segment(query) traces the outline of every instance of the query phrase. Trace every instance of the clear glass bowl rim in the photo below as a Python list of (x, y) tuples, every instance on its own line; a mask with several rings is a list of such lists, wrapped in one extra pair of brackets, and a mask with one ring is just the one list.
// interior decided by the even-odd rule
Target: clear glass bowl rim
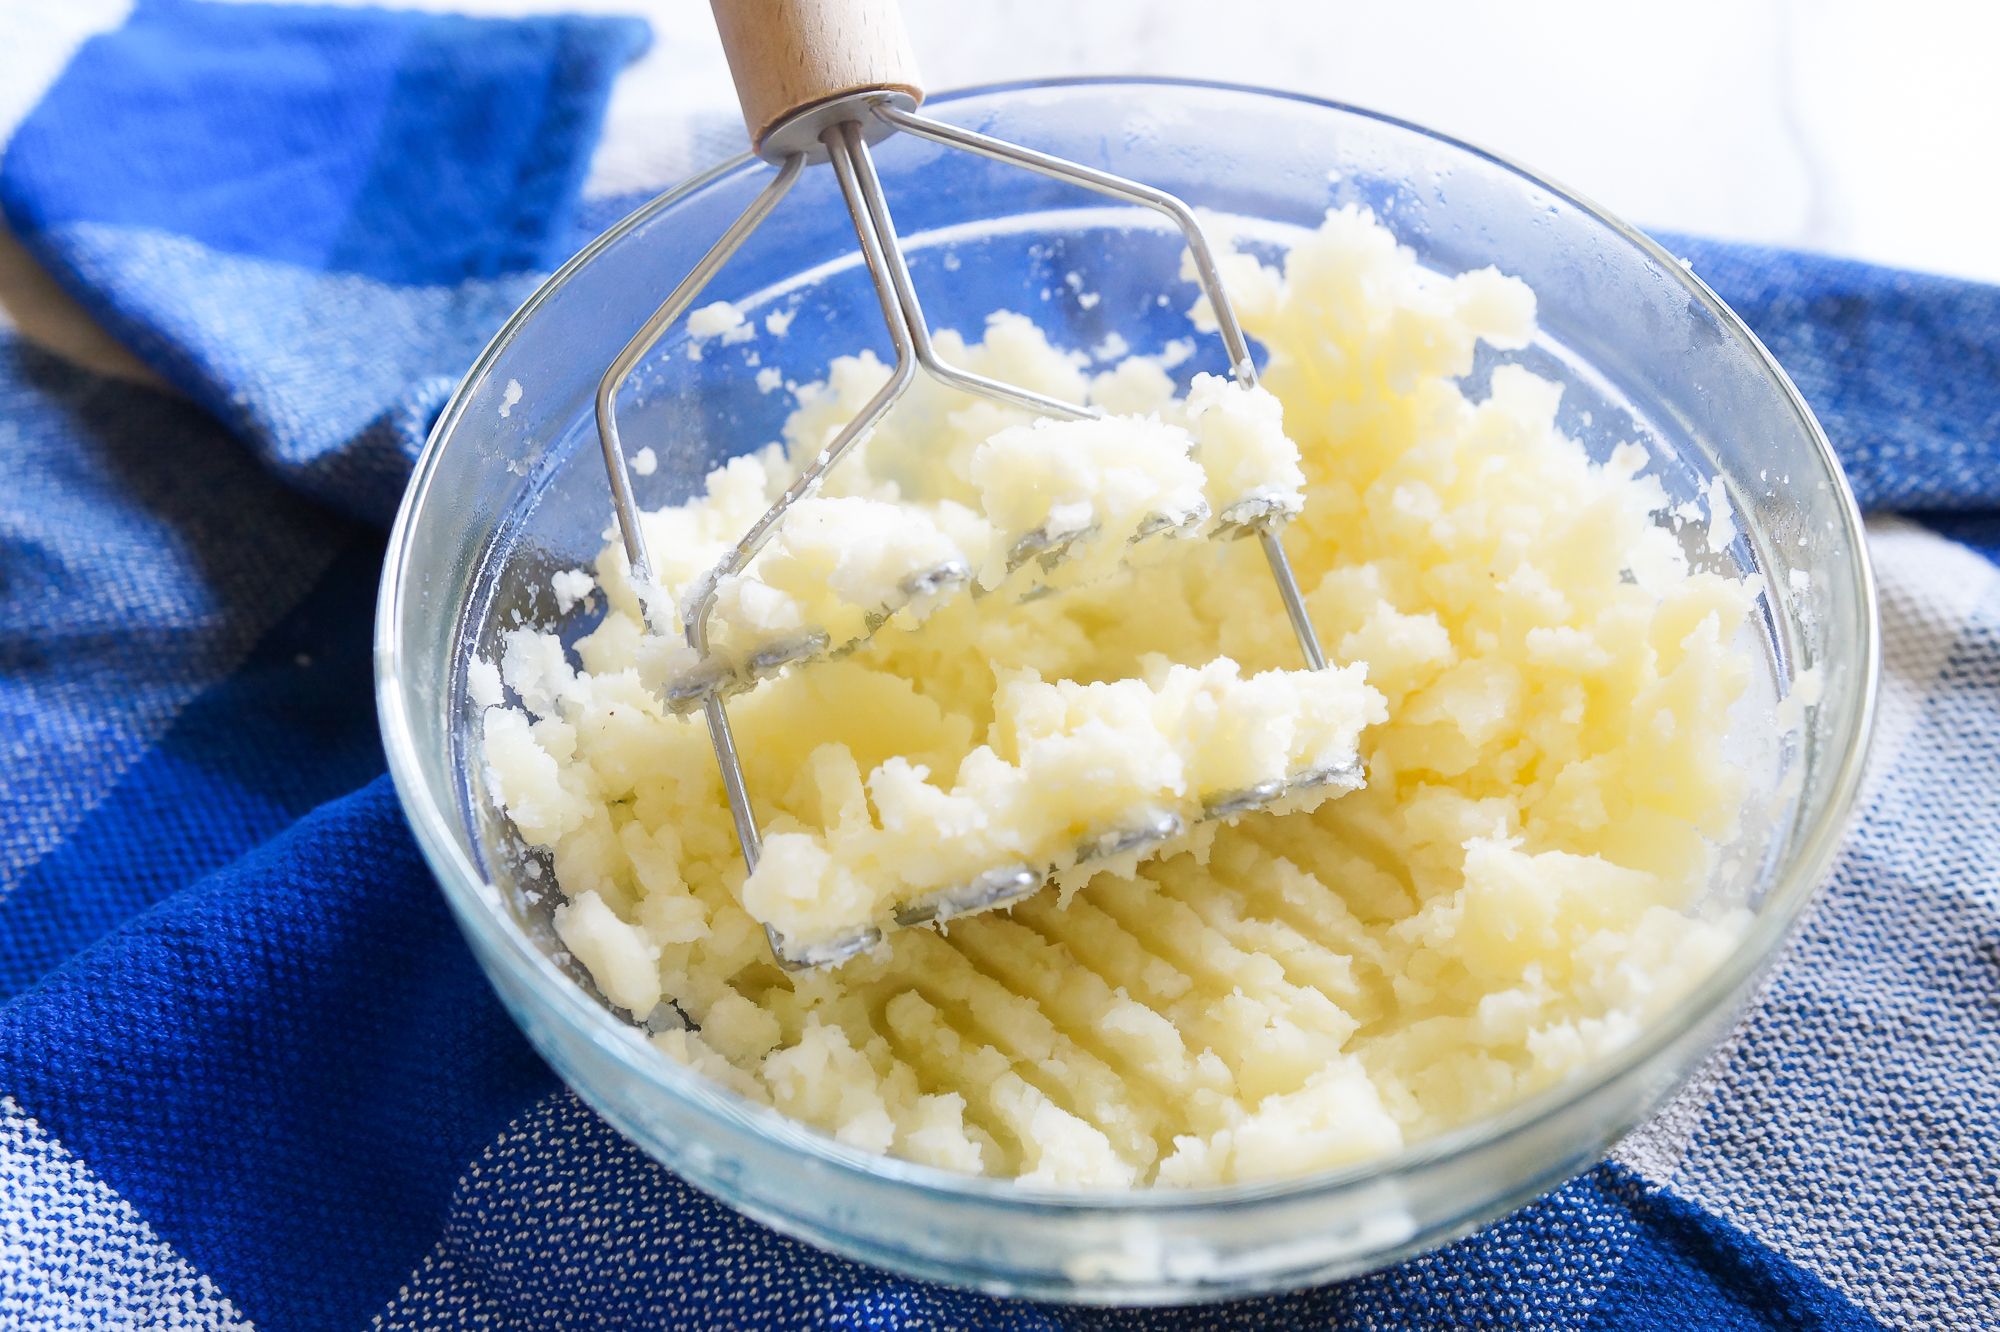
[[(931, 95), (926, 104), (1067, 87), (1193, 88), (1304, 103), (1408, 131), (1486, 161), (1557, 197), (1642, 251), (1756, 355), (1795, 413), (1835, 492), (1851, 578), (1865, 609), (1858, 687), (1845, 714), (1832, 719), (1839, 766), (1800, 836), (1800, 853), (1787, 863), (1734, 950), (1672, 1010), (1588, 1073), (1525, 1098), (1503, 1111), (1367, 1161), (1300, 1176), (1235, 1185), (1096, 1191), (1029, 1186), (1004, 1178), (970, 1176), (851, 1148), (772, 1109), (749, 1103), (633, 1039), (633, 1028), (592, 1000), (535, 947), (491, 896), (481, 875), (457, 844), (453, 816), (434, 799), (423, 778), (401, 681), (402, 576), (444, 444), (468, 404), (469, 393), (524, 323), (578, 271), (637, 227), (719, 179), (768, 166), (747, 152), (704, 171), (646, 202), (590, 242), (533, 292), (491, 340), (454, 390), (414, 468), (390, 535), (378, 596), (374, 655), (378, 716), (392, 782), (425, 858), (464, 927), (576, 1034), (611, 1054), (625, 1073), (718, 1119), (750, 1130), (833, 1168), (1021, 1214), (1044, 1212), (1121, 1214), (1238, 1207), (1336, 1193), (1486, 1149), (1555, 1110), (1586, 1100), (1639, 1070), (1693, 1028), (1733, 1004), (1769, 964), (1832, 866), (1863, 774), (1874, 721), (1881, 653), (1877, 594), (1859, 508), (1829, 440), (1792, 380), (1742, 320), (1702, 281), (1658, 244), (1576, 192), (1489, 150), (1392, 115), (1306, 94), (1224, 81), (1112, 75), (1028, 80), (969, 86)], [(1676, 1086), (1693, 1069), (1676, 1070)]]

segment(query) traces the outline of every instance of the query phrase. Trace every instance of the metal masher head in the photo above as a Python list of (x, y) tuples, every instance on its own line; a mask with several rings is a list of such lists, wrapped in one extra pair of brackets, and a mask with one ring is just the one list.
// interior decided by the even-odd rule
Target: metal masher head
[[(869, 146), (899, 131), (1060, 180), (1166, 215), (1182, 233), (1237, 382), (1254, 386), (1257, 372), (1211, 251), (1193, 211), (1180, 198), (1135, 181), (917, 114), (919, 87), (893, 0), (784, 0), (758, 5), (712, 0), (756, 153), (777, 168), (771, 180), (636, 333), (602, 376), (596, 398), (596, 418), (619, 530), (635, 586), (649, 588), (654, 575), (617, 423), (617, 397), (628, 377), (811, 165), (826, 162), (834, 174), (879, 302), (894, 354), (889, 376), (856, 416), (817, 454), (708, 575), (697, 582), (674, 627), (705, 658), (717, 585), (746, 568), (796, 506), (861, 442), (921, 374), (966, 393), (1060, 420), (1091, 417), (1095, 410), (949, 365), (937, 353)], [(893, 914), (897, 925), (917, 925), (1005, 905), (1037, 890), (1048, 878), (1049, 866), (1004, 865), (902, 904)], [(1309, 669), (1326, 664), (1277, 530), (1285, 514), (1253, 499), (1217, 516), (1212, 535), (1257, 537)], [(720, 678), (669, 705), (704, 714), (747, 870), (754, 872), (763, 843), (725, 706), (726, 682)], [(1232, 818), (1317, 788), (1351, 789), (1362, 781), (1357, 767), (1313, 771), (1208, 799), (1197, 817)], [(1077, 848), (1078, 864), (1139, 853), (1183, 835), (1185, 818), (1149, 809), (1118, 826), (1093, 831)], [(844, 938), (794, 947), (767, 925), (773, 956), (787, 970), (838, 963), (881, 942), (872, 925)], [(1015, 542), (1013, 563), (1052, 566), (1083, 533), (1034, 532)], [(1206, 512), (1156, 515), (1134, 537), (1184, 531), (1210, 517)], [(767, 675), (831, 647), (807, 637), (796, 651), (782, 651), (758, 668)], [(654, 616), (661, 598), (642, 596)]]

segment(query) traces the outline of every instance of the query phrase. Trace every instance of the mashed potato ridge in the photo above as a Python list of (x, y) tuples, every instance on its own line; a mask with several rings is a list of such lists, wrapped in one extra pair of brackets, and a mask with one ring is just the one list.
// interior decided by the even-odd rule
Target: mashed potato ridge
[[(1299, 451), (1304, 505), (1284, 538), (1329, 655), (1365, 665), (1384, 717), (1358, 734), (1367, 787), (1312, 809), (1204, 825), (1171, 855), (937, 930), (909, 930), (834, 972), (781, 973), (743, 904), (744, 874), (703, 727), (666, 714), (643, 678), (639, 605), (614, 549), (596, 567), (606, 617), (571, 653), (526, 630), (499, 662), (510, 697), (486, 711), (488, 780), (524, 840), (546, 850), (565, 898), (557, 929), (612, 1003), (651, 1023), (657, 1048), (707, 1077), (853, 1145), (943, 1167), (1087, 1189), (1267, 1179), (1370, 1158), (1497, 1110), (1604, 1057), (1710, 969), (1742, 928), (1743, 913), (1698, 905), (1745, 793), (1723, 750), (1725, 718), (1754, 665), (1733, 643), (1754, 595), (1743, 582), (1691, 569), (1631, 448), (1600, 465), (1555, 426), (1558, 388), (1504, 363), (1468, 396), (1475, 347), (1520, 348), (1533, 334), (1532, 293), (1491, 270), (1448, 278), (1426, 271), (1367, 213), (1346, 209), (1294, 245), (1279, 270), (1231, 258), (1246, 325), (1270, 353), (1264, 380)], [(994, 734), (1010, 689), (1027, 677), (1079, 686), (1147, 678), (1150, 663), (1237, 663), (1242, 678), (1296, 663), (1289, 627), (1252, 541), (1133, 546), (1130, 572), (1038, 599), (956, 597), (918, 626), (892, 623), (849, 657), (785, 675), (731, 705), (755, 800), (774, 827), (857, 828), (873, 800), (866, 777), (893, 759), (950, 780)], [(1202, 429), (1160, 365), (1136, 357), (1095, 378), (1019, 316), (996, 316), (975, 342), (940, 335), (941, 353), (975, 371), (1169, 420), (1196, 440), (1210, 480), (1230, 474), (1207, 450), (1256, 449), (1255, 412)], [(973, 507), (978, 450), (1022, 416), (924, 384), (864, 447), (865, 467), (835, 472), (833, 493), (883, 499), (883, 487)], [(811, 455), (878, 383), (880, 367), (861, 357), (837, 360), (786, 430), (791, 464)], [(734, 511), (683, 534), (670, 514), (649, 519), (657, 550), (678, 535), (718, 543), (742, 530)], [(777, 457), (734, 463), (759, 496)]]
[(1164, 814), (1192, 824), (1212, 805), (1268, 783), (1302, 782), (1271, 809), (1305, 810), (1348, 792), (1363, 727), (1382, 720), (1382, 702), (1358, 665), (1322, 671), (1268, 671), (1247, 679), (1226, 659), (1197, 669), (1152, 657), (1142, 678), (1091, 683), (1045, 682), (1026, 670), (999, 679), (988, 743), (966, 755), (948, 788), (921, 766), (893, 757), (863, 777), (851, 756), (836, 745), (814, 752), (809, 779), (823, 784), (818, 801), (823, 828), (782, 820), (764, 836), (762, 857), (743, 885), (741, 903), (756, 921), (773, 926), (792, 949), (836, 941), (870, 925), (887, 926), (900, 905), (933, 901), (989, 872), (1023, 865), (1067, 885), (1116, 867), (1128, 873), (1154, 846), (1104, 855), (1086, 849)]

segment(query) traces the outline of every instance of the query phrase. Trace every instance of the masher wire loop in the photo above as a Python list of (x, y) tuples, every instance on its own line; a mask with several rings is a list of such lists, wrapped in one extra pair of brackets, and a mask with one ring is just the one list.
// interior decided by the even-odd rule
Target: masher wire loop
[[(931, 119), (902, 106), (907, 100), (864, 91), (850, 95), (852, 115), (834, 119), (827, 104), (812, 107), (820, 148), (832, 168), (887, 327), (894, 355), (889, 377), (856, 416), (813, 458), (719, 563), (690, 588), (674, 625), (697, 653), (708, 654), (710, 620), (720, 583), (746, 569), (795, 505), (816, 491), (828, 471), (865, 439), (922, 371), (943, 385), (1042, 415), (1078, 420), (1099, 415), (1095, 410), (951, 366), (937, 354), (871, 153), (868, 141), (894, 129), (1065, 181), (1166, 215), (1182, 233), (1238, 383), (1256, 384), (1256, 368), (1211, 250), (1190, 207), (1171, 194), (1097, 169)], [(596, 417), (614, 508), (632, 578), (650, 624), (669, 620), (648, 552), (616, 419), (617, 396), (635, 369), (791, 188), (807, 164), (806, 151), (785, 155), (772, 179), (625, 346), (599, 382)], [(761, 852), (761, 836), (720, 687), (705, 693), (701, 704), (747, 871), (754, 872)], [(1038, 888), (1043, 876), (1034, 866), (1003, 867), (896, 909), (898, 922), (915, 923), (1003, 904)], [(1317, 670), (1327, 664), (1274, 523), (1254, 527), (1307, 666)], [(836, 963), (879, 944), (881, 933), (873, 927), (808, 948), (789, 949), (780, 933), (766, 926), (774, 957), (787, 970)], [(1123, 847), (1120, 834), (1093, 837), (1088, 846)], [(1296, 780), (1277, 787), (1282, 793), (1309, 784)], [(767, 137), (783, 138), (780, 124)]]

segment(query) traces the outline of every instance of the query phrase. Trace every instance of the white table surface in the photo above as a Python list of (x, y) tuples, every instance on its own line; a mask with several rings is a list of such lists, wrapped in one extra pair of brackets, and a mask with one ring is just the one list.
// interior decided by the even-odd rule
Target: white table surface
[[(1150, 73), (1256, 83), (1344, 100), (1406, 117), (1487, 146), (1549, 175), (1638, 224), (1806, 247), (2000, 282), (2000, 74), (2000, 5), (1981, 0), (1684, 0), (1671, 6), (1611, 0), (1235, 0), (1223, 5), (1182, 0), (902, 0), (914, 43), (933, 87), (1077, 73)], [(654, 53), (625, 79), (615, 114), (643, 115), (667, 79), (680, 105), (733, 105), (704, 0), (592, 0), (593, 6), (647, 12), (660, 36)]]

